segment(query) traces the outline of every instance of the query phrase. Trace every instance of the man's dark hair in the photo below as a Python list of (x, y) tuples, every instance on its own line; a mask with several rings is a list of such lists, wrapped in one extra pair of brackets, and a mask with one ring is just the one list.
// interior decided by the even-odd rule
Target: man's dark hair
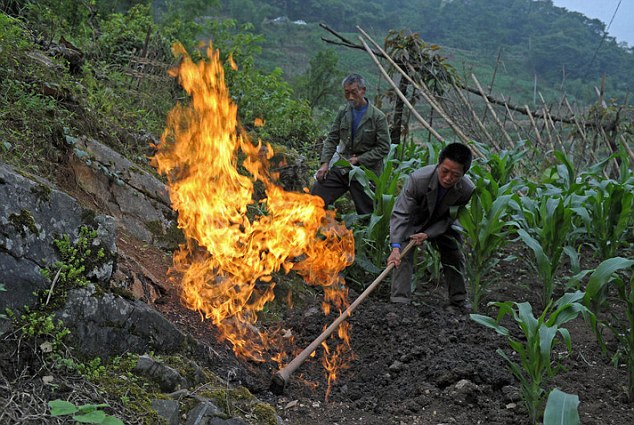
[(342, 82), (342, 87), (344, 87), (350, 85), (354, 83), (357, 83), (359, 88), (364, 89), (362, 88), (366, 88), (366, 84), (365, 80), (361, 75), (357, 74), (351, 74), (344, 78)]
[(445, 159), (449, 159), (463, 165), (465, 175), (469, 169), (471, 165), (472, 159), (472, 154), (470, 149), (466, 145), (459, 143), (451, 143), (444, 148), (441, 152), (439, 156), (438, 164), (442, 163)]

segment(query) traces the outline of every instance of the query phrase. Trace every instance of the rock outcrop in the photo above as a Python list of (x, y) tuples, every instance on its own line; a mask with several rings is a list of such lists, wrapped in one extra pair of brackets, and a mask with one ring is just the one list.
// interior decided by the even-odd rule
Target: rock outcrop
[(172, 209), (166, 186), (154, 176), (109, 147), (94, 140), (86, 138), (75, 138), (67, 136), (66, 141), (72, 148), (72, 155), (69, 156), (68, 165), (73, 175), (77, 187), (93, 198), (102, 210), (115, 217), (123, 228), (138, 239), (163, 248), (174, 249), (182, 239), (182, 235), (176, 224), (176, 216)]
[(105, 254), (104, 259), (97, 268), (87, 271), (88, 276), (102, 283), (107, 282), (112, 274), (115, 264), (116, 251), (115, 238), (115, 220), (111, 217), (100, 215), (96, 216), (93, 212), (82, 208), (76, 200), (58, 189), (49, 182), (35, 177), (21, 175), (8, 165), (0, 163), (0, 283), (4, 284), (6, 291), (0, 294), (0, 311), (10, 308), (14, 309), (35, 303), (36, 299), (34, 293), (48, 287), (51, 282), (42, 275), (42, 270), (54, 264), (60, 258), (53, 242), (64, 235), (69, 235), (71, 240), (79, 236), (80, 226), (84, 225), (97, 230), (97, 237), (92, 241), (96, 248), (102, 248)]

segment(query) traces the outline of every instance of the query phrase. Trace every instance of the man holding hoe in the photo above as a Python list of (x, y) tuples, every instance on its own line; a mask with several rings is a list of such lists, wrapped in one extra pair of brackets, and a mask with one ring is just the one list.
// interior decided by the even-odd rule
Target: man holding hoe
[(447, 282), (450, 305), (464, 312), (470, 311), (471, 307), (467, 295), (464, 276), (465, 260), (460, 246), (462, 242), (461, 234), (451, 226), (457, 218), (457, 210), (468, 203), (474, 191), (474, 185), (466, 175), (472, 161), (472, 153), (468, 147), (459, 143), (453, 143), (446, 146), (440, 153), (438, 164), (426, 166), (412, 173), (397, 199), (390, 220), (390, 237), (392, 250), (387, 261), (388, 266), (394, 264), (390, 301), (396, 303), (409, 303), (411, 299), (414, 250), (401, 257), (401, 249), (408, 240), (413, 240), (417, 246), (428, 240), (439, 251), (444, 275)]

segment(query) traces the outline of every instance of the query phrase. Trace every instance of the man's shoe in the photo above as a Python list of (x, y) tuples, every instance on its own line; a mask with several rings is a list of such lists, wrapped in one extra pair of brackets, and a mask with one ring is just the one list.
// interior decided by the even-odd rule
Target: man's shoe
[(450, 306), (457, 310), (462, 314), (466, 314), (470, 313), (472, 309), (472, 305), (470, 303), (467, 299), (459, 301), (452, 302), (451, 301)]

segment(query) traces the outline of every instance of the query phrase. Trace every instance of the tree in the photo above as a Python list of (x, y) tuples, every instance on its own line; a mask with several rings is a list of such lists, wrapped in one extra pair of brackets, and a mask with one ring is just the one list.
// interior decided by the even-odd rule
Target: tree
[(338, 60), (337, 56), (332, 49), (326, 49), (318, 52), (309, 62), (309, 67), (306, 73), (297, 78), (295, 86), (296, 92), (300, 97), (307, 100), (311, 109), (331, 107), (340, 96), (340, 83), (344, 76), (342, 71), (338, 67)]

